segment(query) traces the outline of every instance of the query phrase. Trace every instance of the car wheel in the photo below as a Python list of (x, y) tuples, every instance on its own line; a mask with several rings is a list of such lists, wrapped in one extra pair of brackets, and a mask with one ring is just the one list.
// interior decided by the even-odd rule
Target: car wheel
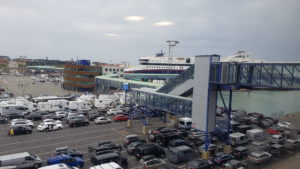
[(40, 168), (39, 167), (39, 164), (34, 164), (33, 168), (34, 167), (36, 169)]
[(26, 134), (30, 134), (30, 131), (26, 131)]

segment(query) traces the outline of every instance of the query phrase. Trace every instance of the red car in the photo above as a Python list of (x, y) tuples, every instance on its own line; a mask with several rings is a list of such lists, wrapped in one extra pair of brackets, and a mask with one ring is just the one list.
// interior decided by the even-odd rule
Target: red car
[(281, 133), (275, 129), (271, 128), (267, 128), (269, 129), (266, 129), (266, 132), (271, 135), (281, 135)]
[(117, 115), (115, 116), (114, 116), (113, 120), (116, 121), (126, 121), (130, 118), (126, 115)]

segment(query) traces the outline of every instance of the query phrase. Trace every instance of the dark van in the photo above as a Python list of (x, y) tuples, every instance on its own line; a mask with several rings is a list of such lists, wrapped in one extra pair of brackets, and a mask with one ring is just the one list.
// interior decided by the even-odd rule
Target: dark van
[(198, 154), (189, 147), (184, 145), (176, 147), (174, 147), (169, 149), (169, 155), (168, 160), (173, 163), (177, 163), (176, 164), (184, 162), (189, 161), (198, 157)]
[(152, 144), (144, 144), (137, 147), (137, 148), (135, 152), (135, 156), (138, 160), (142, 158), (144, 156), (148, 155), (152, 155), (156, 157), (164, 158), (165, 157), (165, 153), (163, 149), (160, 147), (156, 145)]
[(127, 166), (128, 164), (127, 158), (123, 157), (122, 158), (120, 154), (115, 152), (111, 152), (111, 153), (102, 154), (91, 157), (91, 162), (95, 165), (100, 165), (105, 163), (114, 162), (122, 166)]

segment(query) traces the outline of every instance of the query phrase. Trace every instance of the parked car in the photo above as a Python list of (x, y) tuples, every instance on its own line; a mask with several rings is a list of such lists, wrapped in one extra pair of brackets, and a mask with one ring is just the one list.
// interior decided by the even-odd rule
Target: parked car
[(252, 164), (257, 165), (265, 164), (266, 163), (272, 160), (272, 155), (270, 153), (259, 151), (255, 152), (253, 152), (248, 155), (247, 161)]
[(27, 127), (34, 128), (34, 124), (31, 120), (23, 119), (14, 119), (12, 120), (11, 121), (11, 126), (23, 126)]
[(134, 142), (130, 143), (127, 147), (127, 150), (128, 154), (135, 154), (135, 152), (138, 146), (139, 147), (141, 145), (146, 143), (147, 142), (136, 141), (138, 142)]
[(183, 145), (177, 147), (173, 147), (169, 149), (169, 153), (168, 160), (171, 162), (176, 164), (184, 162), (189, 161), (196, 158), (198, 155), (194, 150), (187, 146)]
[(31, 154), (27, 152), (22, 152), (20, 153), (16, 153), (12, 154), (2, 155), (0, 157), (0, 163), (1, 161), (0, 167), (4, 169), (9, 169), (9, 168), (13, 169), (18, 168), (16, 169), (23, 168), (32, 168), (36, 169), (42, 166), (42, 162), (41, 158), (35, 155)]
[(27, 117), (27, 119), (35, 121), (41, 120), (42, 119), (42, 115), (36, 112), (34, 112), (30, 113)]
[(4, 117), (0, 117), (0, 124), (7, 124), (8, 123), (8, 119)]
[(165, 165), (167, 163), (163, 160), (158, 158), (153, 157), (155, 156), (149, 155), (151, 156), (144, 156), (139, 162), (139, 167), (137, 168), (142, 169), (156, 169), (161, 166)]
[(42, 167), (38, 168), (41, 169), (79, 169), (76, 167), (72, 167), (62, 163), (58, 163), (60, 164), (55, 164)]
[(94, 121), (95, 124), (104, 124), (111, 123), (111, 120), (109, 118), (103, 117), (97, 117)]
[(113, 119), (115, 120), (113, 121), (127, 121), (129, 118), (129, 116), (123, 115), (115, 115)]
[(84, 163), (83, 159), (82, 159), (78, 157), (72, 157), (68, 155), (58, 155), (56, 156), (52, 156), (48, 157), (47, 161), (47, 165), (51, 165), (56, 164), (63, 163), (70, 166), (77, 167), (83, 167)]
[(164, 165), (162, 166), (156, 169), (180, 169), (177, 167), (170, 166), (166, 165)]
[(281, 122), (277, 123), (277, 126), (287, 129), (293, 129), (294, 127), (292, 123), (286, 122)]
[(144, 156), (148, 155), (152, 155), (156, 157), (164, 158), (165, 157), (165, 153), (163, 149), (160, 147), (156, 145), (152, 144), (144, 144), (142, 145), (137, 147), (136, 152), (135, 150), (135, 155), (136, 159), (140, 159)]
[(185, 168), (188, 169), (213, 169), (214, 167), (213, 163), (211, 161), (200, 159), (197, 159), (190, 161), (186, 164)]
[(146, 143), (146, 141), (142, 139), (135, 134), (133, 134), (125, 136), (125, 139), (123, 141), (123, 146), (126, 147), (130, 144), (134, 142), (142, 142)]
[(17, 113), (10, 113), (4, 116), (10, 120), (15, 119), (23, 118), (25, 117)]
[(171, 148), (180, 146), (184, 145), (189, 147), (192, 148), (194, 147), (188, 142), (182, 139), (173, 139), (175, 140), (171, 140), (168, 144), (168, 147)]
[(100, 165), (108, 162), (114, 162), (122, 166), (127, 166), (128, 164), (127, 158), (123, 157), (118, 153), (114, 152), (110, 153), (109, 153), (93, 156), (92, 155), (91, 160), (92, 164), (96, 165)]
[(158, 137), (159, 137), (159, 135), (166, 133), (176, 133), (177, 131), (178, 130), (164, 127), (159, 127), (161, 128), (157, 128), (156, 130), (149, 130), (149, 133), (148, 140), (152, 142), (156, 142)]
[(120, 165), (114, 162), (108, 162), (110, 163), (106, 163), (90, 167), (89, 169), (123, 169)]
[(269, 127), (271, 128), (267, 128), (266, 131), (268, 134), (273, 135), (279, 135), (282, 133), (280, 132), (273, 127)]
[(95, 151), (97, 148), (102, 147), (107, 147), (111, 149), (114, 149), (120, 151), (122, 150), (122, 146), (114, 143), (110, 141), (104, 141), (106, 142), (102, 142), (95, 144), (97, 145), (92, 145), (88, 146), (88, 151), (91, 152)]
[(66, 146), (62, 147), (56, 148), (53, 154), (54, 156), (59, 155), (64, 155), (62, 154), (67, 155), (68, 155), (72, 157), (76, 157), (83, 158), (83, 153), (80, 151), (72, 149), (69, 149), (68, 146)]
[(13, 129), (14, 133), (14, 135), (30, 134), (32, 133), (32, 129), (28, 127), (20, 126), (16, 127), (11, 127), (8, 131), (8, 135), (10, 135), (10, 130)]
[(237, 146), (239, 147), (234, 148), (231, 154), (235, 157), (235, 159), (243, 160), (243, 159), (247, 158), (248, 153), (248, 149), (247, 148), (242, 146)]
[(266, 120), (259, 120), (259, 122), (257, 124), (258, 126), (265, 129), (266, 128), (270, 127), (270, 126), (273, 124)]
[(58, 111), (56, 112), (55, 113), (56, 117), (61, 119), (67, 117), (68, 113), (64, 111)]
[(284, 155), (286, 152), (286, 147), (282, 146), (284, 145), (276, 144), (274, 144), (270, 146), (270, 150), (268, 151), (272, 156), (277, 157), (284, 156)]
[(222, 166), (228, 161), (234, 159), (234, 156), (230, 154), (218, 153), (220, 154), (215, 155), (217, 156), (212, 159), (212, 160), (215, 165)]
[(172, 140), (179, 139), (184, 139), (176, 133), (163, 133), (165, 134), (161, 134), (157, 135), (157, 141), (160, 146), (167, 146), (170, 141)]
[(49, 119), (45, 119), (42, 123), (41, 122), (39, 126), (38, 124), (37, 130), (41, 132), (45, 132), (57, 130), (63, 129), (63, 125), (61, 121), (57, 120)]
[(225, 163), (224, 168), (225, 169), (243, 169), (247, 167), (247, 164), (241, 161), (240, 161), (233, 159)]
[(108, 109), (107, 114), (110, 115), (116, 115), (117, 113), (124, 112), (122, 110), (112, 109)]
[(276, 144), (283, 144), (284, 143), (286, 139), (281, 135), (272, 135), (271, 138), (271, 143)]
[(84, 126), (88, 126), (89, 125), (89, 121), (83, 117), (78, 117), (71, 119), (69, 122), (69, 127), (73, 127)]
[(97, 111), (93, 111), (95, 112), (91, 112), (87, 113), (87, 117), (89, 121), (93, 121), (98, 117), (103, 117), (104, 115), (105, 114)]

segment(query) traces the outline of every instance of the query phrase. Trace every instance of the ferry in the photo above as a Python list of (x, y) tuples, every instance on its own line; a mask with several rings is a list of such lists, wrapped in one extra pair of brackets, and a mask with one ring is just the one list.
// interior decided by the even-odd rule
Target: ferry
[(143, 57), (139, 59), (139, 66), (132, 68), (128, 68), (124, 70), (124, 73), (132, 73), (151, 74), (179, 74), (186, 70), (187, 69), (196, 62), (194, 57), (175, 57), (165, 56), (162, 52), (157, 54), (156, 55), (156, 56)]

